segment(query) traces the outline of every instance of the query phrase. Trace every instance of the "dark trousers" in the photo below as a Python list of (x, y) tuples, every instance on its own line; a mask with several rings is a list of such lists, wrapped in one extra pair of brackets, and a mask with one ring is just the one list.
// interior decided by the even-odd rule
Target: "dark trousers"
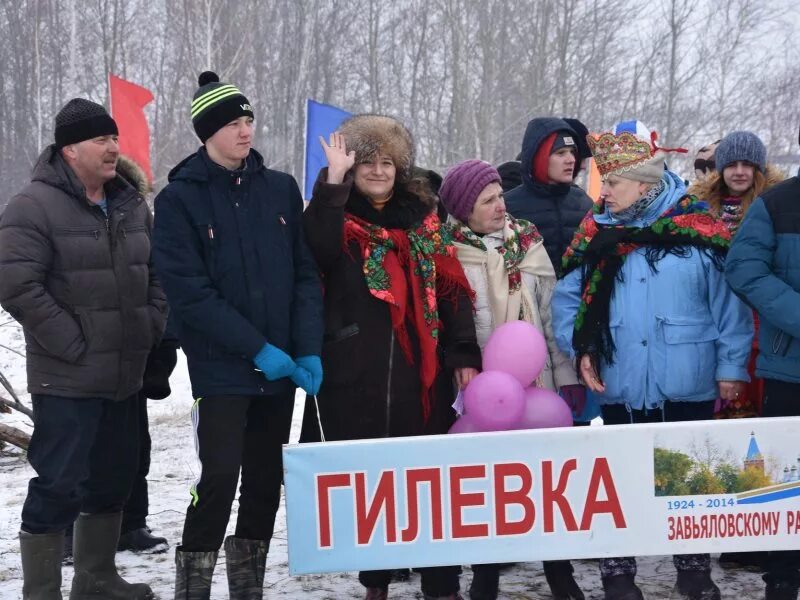
[[(624, 405), (603, 405), (601, 408), (604, 425), (610, 425), (708, 420), (713, 419), (715, 400), (699, 402), (680, 402), (666, 401), (661, 409), (630, 410)], [(636, 561), (634, 557), (618, 557), (614, 558), (601, 559), (600, 564), (601, 576), (605, 578), (617, 575), (636, 575)], [(710, 571), (710, 555), (705, 554), (674, 555), (673, 560), (675, 566), (678, 571)]]
[[(800, 416), (800, 384), (787, 382), (766, 378), (764, 390), (763, 417), (781, 417)], [(768, 583), (789, 583), (793, 585), (800, 585), (800, 551), (778, 551), (774, 552), (768, 552), (764, 563), (765, 571), (764, 580)]]
[[(457, 566), (449, 566), (445, 567), (434, 567), (418, 569), (421, 576), (421, 588), (424, 595), (436, 597), (452, 595), (459, 591), (459, 577), (461, 569)], [(388, 586), (391, 580), (392, 570), (377, 570), (375, 571), (363, 571), (359, 573), (359, 581), (363, 586), (384, 588)]]
[(129, 497), (123, 506), (123, 517), (121, 531), (123, 533), (146, 527), (146, 521), (149, 511), (148, 485), (147, 481), (151, 460), (151, 438), (149, 432), (149, 423), (147, 405), (148, 399), (141, 392), (136, 399), (137, 406), (136, 410), (139, 430), (139, 450), (138, 469), (135, 475)]
[(269, 396), (227, 396), (205, 397), (196, 401), (192, 411), (197, 450), (201, 464), (200, 476), (192, 491), (193, 500), (188, 508), (183, 533), (181, 550), (188, 552), (202, 552), (217, 551), (222, 545), (241, 468), (241, 482), (238, 517), (235, 536), (246, 539), (270, 541), (280, 500), (282, 477), (282, 445), (288, 443), (293, 409), (294, 395), (292, 391)]
[(129, 493), (138, 461), (138, 424), (135, 395), (121, 402), (104, 399), (80, 399), (34, 394), (32, 398), (34, 417), (34, 429), (27, 458), (38, 475), (29, 481), (28, 493), (22, 511), (22, 530), (32, 534), (52, 533), (66, 530), (80, 513), (93, 514), (120, 512)]

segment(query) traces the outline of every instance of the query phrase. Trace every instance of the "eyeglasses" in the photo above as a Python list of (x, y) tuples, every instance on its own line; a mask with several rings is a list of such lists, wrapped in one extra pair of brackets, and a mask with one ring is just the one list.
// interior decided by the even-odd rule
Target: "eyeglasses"
[(694, 162), (694, 169), (699, 171), (706, 172), (711, 171), (715, 169), (715, 163), (714, 159), (696, 159)]

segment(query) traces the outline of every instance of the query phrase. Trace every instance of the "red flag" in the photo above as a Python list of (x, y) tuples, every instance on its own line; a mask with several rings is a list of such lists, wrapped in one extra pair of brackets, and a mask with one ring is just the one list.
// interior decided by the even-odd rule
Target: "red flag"
[(145, 171), (149, 181), (152, 185), (152, 175), (150, 161), (150, 138), (149, 129), (143, 108), (155, 98), (150, 90), (120, 78), (109, 73), (112, 118), (116, 121), (119, 132), (119, 142), (120, 152), (132, 159)]

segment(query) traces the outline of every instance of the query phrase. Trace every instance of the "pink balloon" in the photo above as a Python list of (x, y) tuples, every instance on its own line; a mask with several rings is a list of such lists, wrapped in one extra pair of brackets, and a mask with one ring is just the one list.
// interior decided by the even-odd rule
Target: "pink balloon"
[(558, 394), (548, 389), (533, 387), (525, 389), (525, 409), (521, 418), (517, 423), (516, 429), (530, 429), (564, 427), (568, 427), (573, 425), (572, 411), (564, 400)]
[(533, 325), (524, 321), (511, 321), (496, 328), (489, 338), (483, 353), (483, 370), (488, 371), (501, 371), (514, 376), (524, 388), (531, 385), (542, 371), (545, 365), (547, 356), (547, 347), (543, 336), (539, 330)]
[(451, 427), (448, 433), (452, 434), (467, 433), (473, 433), (481, 431), (466, 415), (462, 415), (464, 416), (459, 417)]
[(482, 431), (501, 431), (511, 429), (521, 417), (525, 408), (524, 389), (512, 375), (498, 371), (485, 371), (474, 377), (464, 392), (464, 401), (465, 415)]

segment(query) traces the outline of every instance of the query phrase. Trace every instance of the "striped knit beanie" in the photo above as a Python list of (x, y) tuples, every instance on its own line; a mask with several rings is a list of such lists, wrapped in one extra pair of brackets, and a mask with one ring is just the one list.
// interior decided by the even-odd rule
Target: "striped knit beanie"
[(220, 129), (230, 122), (242, 116), (255, 117), (249, 101), (238, 88), (230, 84), (221, 83), (217, 74), (210, 71), (204, 71), (198, 78), (199, 88), (194, 94), (191, 106), (191, 117), (195, 131), (203, 144)]

